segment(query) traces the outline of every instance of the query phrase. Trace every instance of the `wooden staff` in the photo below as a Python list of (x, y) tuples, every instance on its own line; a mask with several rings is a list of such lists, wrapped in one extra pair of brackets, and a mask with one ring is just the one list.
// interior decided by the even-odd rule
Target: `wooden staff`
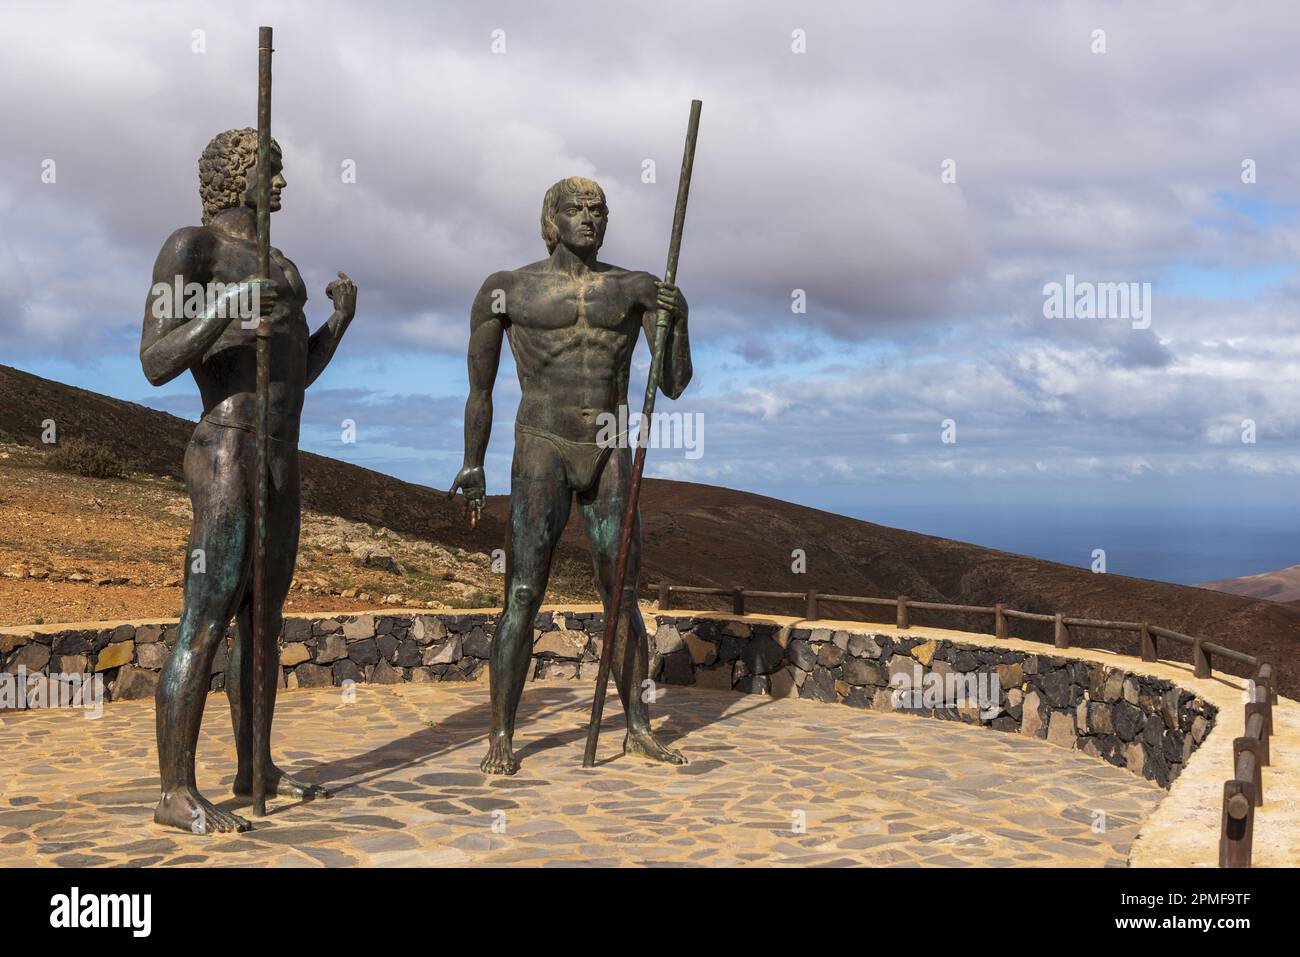
[[(252, 682), (251, 744), (252, 752), (252, 792), (253, 812), (257, 817), (266, 815), (265, 756), (269, 749), (269, 729), (265, 703), (265, 688), (267, 668), (266, 601), (266, 542), (267, 538), (269, 413), (271, 322), (269, 317), (259, 315), (256, 331), (256, 400), (257, 412), (256, 445), (257, 490), (254, 516), (255, 542), (253, 563)], [(272, 27), (262, 25), (259, 29), (259, 65), (257, 129), (257, 275), (260, 280), (270, 281), (271, 123), (271, 83)]]
[[(618, 624), (632, 538), (636, 521), (641, 480), (644, 468), (650, 425), (659, 384), (664, 349), (672, 318), (667, 311), (659, 308), (657, 315), (651, 365), (647, 382), (637, 444), (622, 525), (609, 610), (601, 652), (594, 698), (584, 754), (583, 767), (594, 766), (596, 750)], [(664, 282), (675, 283), (679, 252), (690, 185), (702, 102), (694, 99), (691, 105)], [(641, 689), (630, 689), (630, 693), (639, 694)], [(627, 641), (633, 640), (629, 630)]]

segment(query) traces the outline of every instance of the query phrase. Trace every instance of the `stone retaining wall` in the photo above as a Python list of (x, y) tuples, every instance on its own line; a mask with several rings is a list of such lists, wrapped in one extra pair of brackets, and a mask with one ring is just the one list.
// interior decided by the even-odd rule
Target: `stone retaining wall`
[[(1168, 681), (1054, 653), (991, 649), (944, 638), (903, 638), (882, 634), (867, 622), (851, 631), (783, 626), (769, 622), (669, 613), (646, 619), (653, 630), (651, 677), (660, 682), (810, 699), (878, 710), (901, 710), (1028, 734), (1080, 750), (1168, 787), (1215, 724), (1216, 706)], [(391, 683), (478, 679), (485, 672), (496, 616), (484, 613), (380, 613), (286, 618), (281, 645), (281, 682), (288, 687), (342, 686), (349, 682)], [(85, 629), (0, 632), (0, 662), (7, 673), (103, 674), (110, 700), (151, 697), (176, 635), (175, 622)], [(594, 678), (604, 627), (600, 612), (541, 612), (535, 624), (533, 678)], [(223, 690), (228, 653), (223, 643), (212, 666), (211, 690)], [(987, 692), (976, 704), (950, 698), (954, 683)]]

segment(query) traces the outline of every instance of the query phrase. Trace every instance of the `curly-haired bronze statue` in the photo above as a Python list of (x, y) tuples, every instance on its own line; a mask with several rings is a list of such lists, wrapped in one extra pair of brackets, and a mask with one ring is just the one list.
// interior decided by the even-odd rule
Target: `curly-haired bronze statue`
[[(220, 132), (209, 143), (199, 158), (200, 195), (203, 206), (202, 223), (207, 226), (220, 211), (242, 205), (246, 193), (256, 181), (251, 175), (256, 165), (257, 131), (249, 128)], [(271, 145), (276, 162), (283, 162), (280, 144), (272, 138)]]
[[(492, 726), (483, 772), (512, 775), (519, 767), (511, 748), (515, 717), (531, 658), (534, 619), (545, 593), (553, 552), (577, 495), (607, 615), (632, 464), (629, 447), (596, 441), (602, 427), (626, 404), (630, 364), (640, 331), (653, 343), (657, 310), (666, 309), (672, 318), (660, 383), (665, 394), (676, 399), (690, 381), (692, 370), (687, 331), (688, 306), (678, 288), (651, 275), (597, 261), (609, 216), (603, 189), (592, 180), (572, 176), (553, 185), (546, 193), (541, 216), (541, 234), (550, 255), (539, 262), (488, 276), (472, 305), (468, 356), (470, 392), (465, 411), (465, 460), (452, 488), (463, 488), (472, 509), (481, 508), (486, 492), (483, 464), (491, 427), (493, 390), (504, 336), (509, 339), (522, 391), (516, 422), (507, 543), (505, 606), (490, 651)], [(638, 522), (631, 550), (612, 660), (627, 664), (614, 674), (628, 721), (624, 751), (679, 765), (685, 758), (655, 740), (641, 689), (648, 669), (648, 639), (635, 599), (640, 535)]]
[[(250, 575), (256, 478), (256, 419), (255, 320), (259, 314), (272, 318), (269, 418), (270, 423), (266, 661), (277, 662), (282, 606), (295, 568), (300, 514), (298, 451), (299, 418), (305, 390), (324, 370), (355, 313), (356, 287), (343, 273), (325, 289), (335, 308), (325, 324), (311, 334), (303, 311), (308, 294), (295, 264), (273, 247), (270, 281), (256, 280), (256, 130), (244, 129), (222, 132), (209, 143), (199, 162), (204, 225), (180, 228), (166, 240), (154, 266), (154, 285), (146, 303), (140, 353), (145, 376), (159, 386), (188, 370), (195, 376), (204, 411), (185, 455), (184, 469), (193, 511), (179, 634), (157, 689), (157, 737), (162, 790), (154, 821), (201, 833), (249, 829), (247, 820), (215, 806), (198, 792), (195, 776), (195, 751), (215, 654), (233, 616), (237, 625), (225, 681), (237, 743), (236, 795), (249, 795), (254, 761), (261, 761), (269, 792), (307, 798), (325, 794), (322, 788), (293, 778), (274, 765), (269, 752), (253, 755), (250, 719), (252, 618)], [(209, 302), (195, 319), (166, 296), (191, 282), (209, 289)], [(285, 183), (278, 146), (273, 150), (272, 211), (278, 210)], [(264, 693), (268, 717), (273, 712), (279, 667), (268, 667)], [(255, 286), (259, 300), (252, 316), (230, 307)]]

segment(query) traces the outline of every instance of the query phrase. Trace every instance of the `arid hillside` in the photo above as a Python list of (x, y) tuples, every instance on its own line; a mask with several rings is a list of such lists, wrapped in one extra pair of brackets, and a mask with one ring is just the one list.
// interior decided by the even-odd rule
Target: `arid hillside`
[[(91, 478), (51, 468), (47, 451), (0, 441), (0, 624), (177, 616), (181, 603), (181, 587), (190, 521), (190, 503), (183, 485), (172, 478), (136, 472), (121, 478)], [(398, 533), (383, 526), (308, 510), (303, 516), (297, 572), (287, 603), (290, 610), (358, 610), (388, 606), (447, 608), (499, 605), (502, 579), (489, 554)], [(553, 601), (596, 599), (585, 564), (562, 565), (552, 582)]]
[[(979, 604), (1002, 602), (1022, 610), (1143, 621), (1206, 637), (1275, 660), (1287, 694), (1300, 690), (1300, 670), (1295, 661), (1300, 633), (1300, 607), (1199, 588), (1108, 575), (870, 523), (731, 489), (647, 479), (643, 493), (643, 586), (662, 580), (683, 584), (888, 596)], [(93, 567), (110, 546), (71, 533), (81, 518), (92, 531), (102, 518), (73, 511), (74, 504), (96, 498), (105, 503), (120, 491), (139, 504), (121, 526), (133, 534), (117, 537), (117, 565), (151, 569), (140, 586), (73, 582), (93, 595), (80, 617), (115, 617), (112, 588), (169, 588), (158, 581), (179, 578), (189, 504), (177, 479), (192, 422), (0, 366), (0, 440), (25, 447), (0, 464), (0, 569), (19, 563), (88, 567), (93, 578), (115, 578)], [(358, 607), (364, 602), (332, 593), (357, 588), (375, 605), (393, 594), (422, 603), (465, 603), (476, 591), (499, 600), (502, 582), (487, 557), (503, 544), (505, 498), (493, 496), (477, 529), (468, 529), (459, 507), (438, 491), (310, 453), (301, 454), (307, 518), (299, 583), (294, 607)], [(136, 471), (127, 479), (87, 479), (43, 468), (40, 436), (44, 419), (55, 419), (62, 442), (78, 436), (110, 446)], [(593, 596), (580, 523), (575, 513), (566, 532), (550, 601)], [(39, 600), (35, 579), (0, 578), (0, 621), (13, 621), (40, 609)], [(918, 622), (988, 631), (989, 621), (919, 613)], [(1132, 636), (1080, 635), (1080, 641), (1133, 651)], [(388, 551), (405, 574), (378, 567), (362, 546)], [(68, 503), (46, 516), (33, 510), (31, 494)], [(179, 605), (179, 590), (172, 584), (153, 614), (173, 613)], [(755, 609), (796, 613), (797, 603), (772, 602)], [(793, 550), (806, 553), (806, 573), (791, 572)], [(14, 475), (33, 476), (28, 492), (14, 492)], [(1023, 625), (1017, 633), (1047, 641), (1047, 632)], [(825, 611), (860, 618), (862, 611), (829, 607)]]
[(1288, 603), (1300, 601), (1300, 565), (1294, 565), (1279, 570), (1235, 578), (1202, 583), (1201, 587), (1252, 598)]

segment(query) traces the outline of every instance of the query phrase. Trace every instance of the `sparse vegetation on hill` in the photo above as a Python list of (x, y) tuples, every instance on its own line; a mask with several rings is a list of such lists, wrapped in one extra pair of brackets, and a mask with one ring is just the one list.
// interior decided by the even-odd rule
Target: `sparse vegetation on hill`
[[(94, 478), (51, 468), (51, 455), (29, 446), (0, 443), (0, 600), (0, 624), (176, 616), (181, 605), (182, 581), (191, 508), (184, 486), (170, 477), (142, 475)], [(356, 610), (397, 606), (444, 608), (496, 607), (502, 602), (502, 577), (490, 554), (398, 534), (385, 527), (309, 511), (303, 517), (296, 575), (287, 604), (290, 609)], [(550, 594), (555, 601), (589, 601), (596, 598), (589, 579), (571, 572), (556, 575)]]
[(128, 475), (128, 466), (116, 453), (102, 445), (79, 438), (73, 438), (58, 445), (46, 454), (45, 463), (48, 468), (92, 478), (120, 478)]

